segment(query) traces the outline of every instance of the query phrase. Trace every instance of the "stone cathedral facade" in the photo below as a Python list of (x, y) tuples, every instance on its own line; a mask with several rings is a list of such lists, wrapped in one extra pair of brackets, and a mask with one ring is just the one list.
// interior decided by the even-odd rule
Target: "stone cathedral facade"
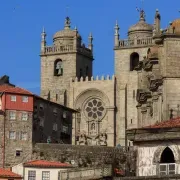
[(114, 45), (114, 57), (115, 75), (109, 76), (93, 77), (93, 38), (91, 33), (88, 38), (89, 42), (87, 46), (83, 44), (81, 36), (76, 28), (72, 29), (70, 26), (70, 19), (67, 17), (65, 21), (64, 29), (54, 33), (53, 42), (52, 46), (47, 46), (46, 41), (46, 34), (43, 30), (41, 45), (41, 96), (64, 105), (75, 109), (80, 112), (74, 117), (73, 126), (73, 144), (86, 145), (117, 146), (131, 145), (126, 136), (126, 129), (143, 127), (152, 124), (178, 116), (180, 112), (180, 19), (172, 21), (167, 29), (162, 30), (160, 26), (161, 18), (159, 11), (156, 9), (154, 23), (148, 24), (145, 19), (145, 14), (144, 10), (140, 10), (140, 17), (138, 22), (129, 28), (128, 33), (128, 38), (125, 40), (120, 38), (119, 25), (115, 24)]

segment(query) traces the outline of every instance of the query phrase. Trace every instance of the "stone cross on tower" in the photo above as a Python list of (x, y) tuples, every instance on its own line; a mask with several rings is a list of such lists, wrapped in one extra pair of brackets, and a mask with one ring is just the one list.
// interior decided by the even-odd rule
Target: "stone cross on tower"
[(70, 18), (68, 17), (66, 17), (65, 22), (65, 29), (70, 29), (70, 23), (71, 25)]
[(140, 21), (145, 21), (145, 12), (143, 7), (144, 3), (144, 0), (141, 0), (142, 3), (141, 8), (137, 8), (136, 6), (136, 9), (139, 13), (140, 11)]

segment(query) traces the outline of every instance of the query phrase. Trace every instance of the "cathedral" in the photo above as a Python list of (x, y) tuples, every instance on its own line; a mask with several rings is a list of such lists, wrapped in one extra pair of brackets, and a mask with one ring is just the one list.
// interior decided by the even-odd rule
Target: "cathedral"
[(109, 76), (93, 77), (93, 37), (91, 33), (88, 38), (89, 42), (87, 46), (82, 42), (82, 39), (76, 27), (72, 29), (69, 16), (65, 20), (64, 29), (55, 33), (53, 37), (53, 43), (50, 47), (46, 45), (46, 33), (43, 29), (41, 44), (41, 95), (42, 97), (69, 107), (79, 111), (74, 117), (73, 124), (73, 136), (72, 143), (76, 145), (122, 146), (131, 146), (132, 142), (127, 140), (126, 130), (128, 129), (145, 127), (153, 124), (179, 116), (180, 112), (180, 31), (180, 19), (175, 20), (170, 23), (167, 29), (161, 29), (161, 17), (158, 10), (155, 11), (154, 23), (147, 24), (145, 17), (145, 11), (140, 9), (139, 21), (128, 29), (128, 35), (127, 39), (121, 39), (118, 22), (115, 24), (114, 43), (114, 76)]

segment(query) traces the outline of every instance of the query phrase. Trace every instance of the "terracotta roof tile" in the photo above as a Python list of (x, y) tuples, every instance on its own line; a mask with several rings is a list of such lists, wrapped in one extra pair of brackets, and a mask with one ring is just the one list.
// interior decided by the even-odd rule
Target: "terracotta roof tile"
[(1, 178), (5, 177), (10, 178), (14, 178), (21, 179), (21, 176), (12, 172), (12, 171), (7, 170), (0, 168), (0, 176)]
[(0, 92), (5, 92), (19, 94), (34, 95), (32, 93), (27, 90), (24, 89), (19, 87), (15, 87), (8, 85), (0, 85)]
[(57, 162), (42, 160), (34, 160), (36, 161), (32, 161), (24, 163), (24, 166), (27, 167), (37, 167), (50, 168), (48, 167), (54, 168), (58, 168), (73, 167), (69, 164), (65, 163)]
[(143, 129), (150, 128), (150, 129), (153, 128), (151, 129), (162, 128), (171, 128), (180, 127), (180, 117), (177, 118), (169, 120), (154, 124), (154, 125), (143, 127)]

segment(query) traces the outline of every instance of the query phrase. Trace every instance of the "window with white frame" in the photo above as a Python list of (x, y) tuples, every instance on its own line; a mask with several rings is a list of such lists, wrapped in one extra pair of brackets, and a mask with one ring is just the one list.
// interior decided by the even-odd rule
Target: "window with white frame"
[(15, 139), (16, 137), (16, 132), (14, 131), (10, 131), (9, 134), (9, 139)]
[(64, 133), (68, 133), (68, 127), (63, 125), (62, 130)]
[(27, 132), (21, 132), (21, 140), (27, 140)]
[(11, 95), (11, 101), (16, 102), (16, 96), (15, 95)]
[(26, 102), (24, 103), (28, 102), (28, 96), (23, 96), (22, 98), (22, 102)]
[(28, 171), (28, 180), (36, 180), (36, 171), (30, 171), (32, 170)]
[(161, 158), (159, 166), (159, 174), (162, 175), (169, 175), (176, 174), (176, 167), (174, 155), (172, 151), (169, 147), (166, 147), (161, 155)]
[(43, 171), (42, 174), (42, 180), (50, 180), (50, 171)]
[(28, 113), (24, 112), (23, 111), (21, 118), (23, 121), (27, 121), (28, 119)]
[(42, 127), (44, 127), (44, 119), (41, 118), (39, 123), (41, 124), (38, 124)]
[(53, 130), (56, 131), (57, 131), (58, 128), (57, 123), (54, 123), (53, 126)]
[(10, 111), (9, 114), (9, 119), (11, 120), (15, 120), (16, 118), (16, 112), (14, 111)]

